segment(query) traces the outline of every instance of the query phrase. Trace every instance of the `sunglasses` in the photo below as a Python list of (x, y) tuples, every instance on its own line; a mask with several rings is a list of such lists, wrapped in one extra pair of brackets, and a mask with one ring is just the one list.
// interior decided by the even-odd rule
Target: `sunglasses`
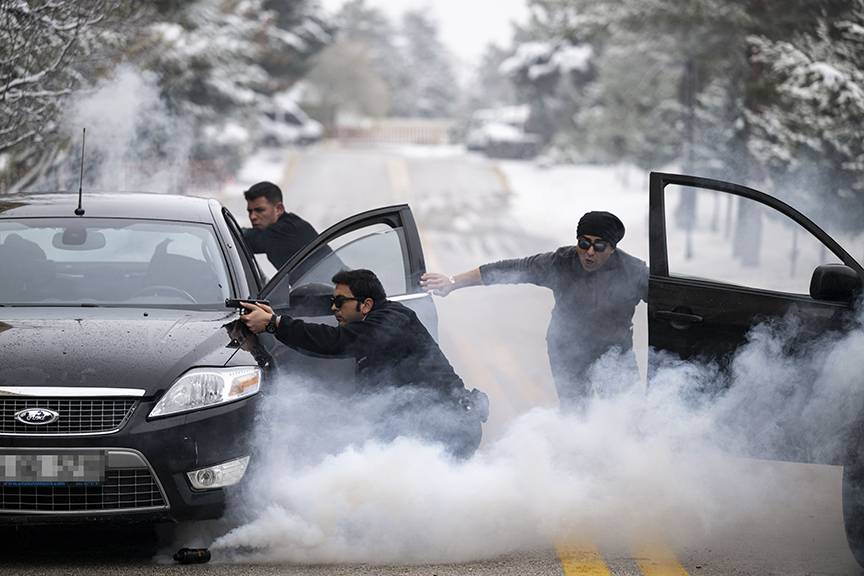
[(578, 238), (577, 246), (583, 250), (587, 250), (593, 246), (595, 252), (600, 253), (605, 252), (611, 245), (611, 243), (605, 240), (601, 239), (595, 240), (593, 241), (587, 238), (582, 237)]
[(342, 307), (346, 302), (351, 301), (356, 301), (359, 299), (355, 297), (347, 297), (340, 295), (330, 297), (330, 302), (331, 306), (335, 306), (337, 309)]

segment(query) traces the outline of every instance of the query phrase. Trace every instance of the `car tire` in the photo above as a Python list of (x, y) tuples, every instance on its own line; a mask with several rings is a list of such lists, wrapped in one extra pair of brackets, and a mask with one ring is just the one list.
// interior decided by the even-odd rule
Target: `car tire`
[(845, 530), (849, 547), (860, 566), (864, 569), (864, 460), (861, 456), (864, 449), (864, 434), (857, 430), (850, 435), (842, 477), (842, 505)]

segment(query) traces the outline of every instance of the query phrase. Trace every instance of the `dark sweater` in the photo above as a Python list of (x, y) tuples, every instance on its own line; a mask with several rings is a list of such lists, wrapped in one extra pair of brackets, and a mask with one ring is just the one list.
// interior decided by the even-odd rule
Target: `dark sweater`
[(358, 376), (362, 388), (369, 389), (391, 386), (417, 385), (437, 390), (447, 396), (465, 386), (432, 337), (412, 310), (397, 302), (376, 302), (371, 312), (362, 320), (335, 327), (323, 324), (305, 322), (282, 315), (276, 337), (282, 342), (291, 347), (322, 355), (355, 358)]
[(275, 223), (265, 229), (243, 228), (243, 236), (248, 246), (255, 253), (266, 253), (268, 259), (278, 270), (297, 252), (315, 239), (318, 235), (315, 229), (307, 222), (293, 213), (283, 213)]
[(484, 284), (530, 283), (551, 289), (555, 300), (547, 333), (547, 345), (550, 362), (556, 379), (578, 377), (597, 359), (614, 345), (625, 351), (632, 347), (632, 317), (639, 300), (647, 300), (648, 286), (648, 269), (643, 261), (619, 250), (612, 254), (603, 267), (593, 272), (585, 271), (579, 260), (576, 247), (567, 245), (554, 251), (519, 259), (506, 260), (480, 266), (481, 277)]

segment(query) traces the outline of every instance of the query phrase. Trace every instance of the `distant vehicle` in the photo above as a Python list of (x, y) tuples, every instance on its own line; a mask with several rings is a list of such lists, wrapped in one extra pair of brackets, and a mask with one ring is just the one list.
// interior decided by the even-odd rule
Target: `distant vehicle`
[(531, 158), (537, 155), (542, 145), (539, 136), (525, 131), (525, 126), (529, 113), (529, 106), (508, 106), (478, 110), (473, 113), (468, 125), (465, 138), (465, 145), (468, 150), (479, 151), (490, 157), (497, 158)]
[(434, 334), (437, 318), (431, 296), (418, 286), (425, 267), (419, 234), (407, 204), (357, 214), (329, 228), (286, 263), (266, 286), (233, 216), (216, 201), (172, 194), (84, 194), (84, 215), (75, 215), (76, 194), (8, 195), (0, 200), (0, 524), (192, 521), (219, 517), (256, 456), (252, 436), (258, 406), (267, 401), (266, 392), (275, 374), (304, 374), (350, 386), (355, 374), (353, 361), (309, 357), (278, 343), (273, 334), (252, 335), (239, 320), (238, 310), (226, 308), (226, 299), (266, 298), (278, 312), (334, 325), (330, 304), (332, 274), (343, 266), (376, 270), (390, 298), (411, 307)]
[(307, 145), (319, 141), (323, 135), (323, 128), (321, 124), (307, 115), (295, 102), (286, 97), (276, 97), (272, 100), (272, 104), (264, 108), (258, 118), (259, 132), (259, 140), (266, 145)]

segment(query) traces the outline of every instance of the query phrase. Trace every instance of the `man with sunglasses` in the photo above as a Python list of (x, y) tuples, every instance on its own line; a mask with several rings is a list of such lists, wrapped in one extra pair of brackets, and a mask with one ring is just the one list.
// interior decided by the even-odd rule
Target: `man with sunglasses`
[(639, 300), (647, 300), (648, 272), (645, 262), (616, 248), (626, 230), (619, 218), (608, 212), (588, 212), (582, 216), (577, 227), (577, 244), (525, 258), (499, 261), (451, 277), (435, 273), (426, 273), (421, 280), (421, 285), (433, 294), (445, 296), (457, 288), (480, 285), (528, 283), (552, 289), (555, 301), (547, 333), (547, 351), (560, 402), (564, 408), (581, 405), (591, 391), (586, 372), (596, 360), (615, 347), (624, 354), (631, 367), (635, 369), (635, 357), (632, 352), (632, 317)]
[(412, 405), (398, 407), (400, 419), (396, 427), (411, 427), (410, 433), (441, 442), (457, 457), (471, 456), (479, 444), (482, 434), (481, 424), (489, 416), (484, 393), (477, 391), (468, 392), (439, 347), (413, 311), (400, 303), (387, 300), (383, 286), (374, 273), (368, 270), (341, 270), (331, 279), (335, 285), (331, 302), (331, 310), (338, 322), (337, 326), (307, 322), (284, 315), (277, 316), (268, 305), (242, 302), (247, 311), (240, 318), (253, 333), (268, 331), (284, 344), (294, 349), (332, 357), (354, 357), (361, 391), (377, 392), (389, 387), (401, 389), (401, 393), (393, 397)]

